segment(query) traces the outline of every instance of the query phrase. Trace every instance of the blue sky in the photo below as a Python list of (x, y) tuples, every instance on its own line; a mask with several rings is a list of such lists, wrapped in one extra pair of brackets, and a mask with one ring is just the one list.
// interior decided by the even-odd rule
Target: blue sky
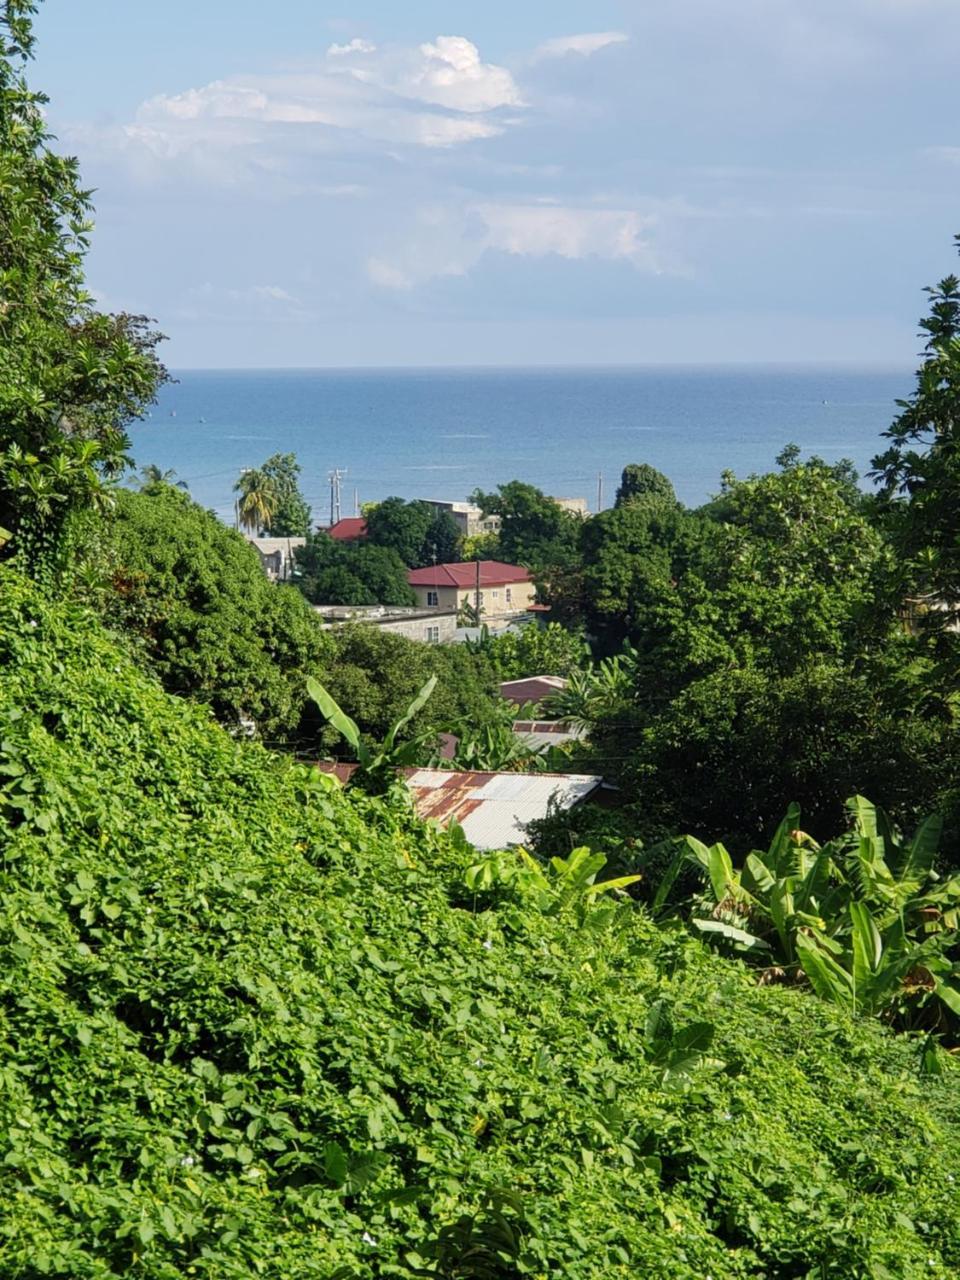
[(175, 367), (609, 363), (818, 360), (910, 364), (924, 285), (954, 269), (950, 238), (960, 227), (960, 132), (955, 89), (960, 9), (955, 0), (540, 0), (464, 4), (425, 0), (339, 6), (299, 0), (46, 1), (37, 20), (38, 52), (30, 78), (50, 95), (50, 124), (97, 191), (98, 227), (89, 263), (89, 282), (107, 308), (148, 312), (170, 336), (166, 359)]

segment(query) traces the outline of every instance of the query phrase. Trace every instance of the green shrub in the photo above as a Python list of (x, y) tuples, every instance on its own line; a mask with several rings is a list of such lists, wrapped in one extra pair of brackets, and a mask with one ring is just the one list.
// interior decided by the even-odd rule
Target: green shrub
[(304, 767), (227, 736), (198, 707), (172, 699), (136, 670), (85, 613), (49, 604), (8, 572), (0, 576), (0, 1274), (27, 1280), (143, 1280), (442, 1276), (754, 1280), (954, 1277), (960, 1270), (960, 1128), (955, 1077), (918, 1079), (918, 1047), (798, 992), (758, 987), (749, 972), (679, 933), (657, 931), (632, 904), (603, 897), (595, 911), (546, 913), (518, 887), (485, 909), (463, 882), (474, 853), (416, 821), (398, 803), (328, 791)]

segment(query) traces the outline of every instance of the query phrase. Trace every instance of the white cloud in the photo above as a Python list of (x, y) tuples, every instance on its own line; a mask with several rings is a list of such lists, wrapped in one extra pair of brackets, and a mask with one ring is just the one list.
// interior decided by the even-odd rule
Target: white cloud
[(401, 79), (394, 87), (417, 100), (467, 112), (482, 112), (506, 106), (514, 107), (524, 105), (519, 90), (509, 71), (502, 67), (482, 62), (477, 46), (467, 39), (459, 36), (438, 36), (434, 42), (421, 44), (419, 51), (423, 61), (410, 75)]
[(361, 38), (355, 38), (346, 44), (331, 44), (327, 51), (328, 56), (334, 57), (345, 56), (356, 53), (363, 54), (371, 54), (375, 52), (378, 46)]
[(532, 61), (563, 57), (569, 54), (576, 54), (584, 57), (588, 57), (611, 45), (627, 42), (630, 38), (627, 34), (615, 31), (586, 33), (548, 39), (533, 52)]
[(517, 109), (525, 105), (510, 71), (482, 60), (477, 46), (463, 36), (440, 36), (416, 48), (396, 47), (382, 50), (360, 38), (332, 46), (319, 64), (309, 70), (231, 76), (175, 94), (161, 94), (142, 102), (132, 122), (102, 130), (74, 130), (72, 136), (103, 151), (124, 151), (145, 175), (171, 161), (189, 161), (197, 174), (206, 173), (212, 181), (237, 181), (282, 166), (284, 153), (295, 152), (298, 156), (356, 149), (364, 142), (440, 150), (501, 135), (518, 117), (505, 118), (503, 108)]
[(407, 291), (435, 277), (467, 275), (488, 251), (535, 259), (554, 256), (571, 261), (589, 259), (624, 262), (640, 271), (657, 275), (666, 269), (648, 234), (656, 223), (657, 217), (629, 209), (596, 209), (545, 203), (471, 203), (455, 209), (431, 207), (421, 209), (415, 226), (392, 252), (384, 252), (367, 262), (367, 275), (374, 284), (386, 289)]
[(573, 260), (592, 256), (609, 260), (622, 259), (641, 269), (654, 271), (659, 270), (654, 252), (644, 233), (654, 225), (655, 220), (630, 210), (601, 210), (539, 205), (486, 204), (476, 208), (486, 226), (489, 247), (512, 254), (537, 257), (554, 255)]

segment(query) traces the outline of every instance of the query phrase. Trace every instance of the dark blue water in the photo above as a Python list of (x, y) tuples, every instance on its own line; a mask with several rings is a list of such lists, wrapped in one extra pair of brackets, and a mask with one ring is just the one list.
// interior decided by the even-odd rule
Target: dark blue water
[(135, 460), (175, 470), (196, 499), (228, 519), (232, 510), (232, 487), (241, 468), (258, 465), (274, 452), (295, 452), (303, 468), (303, 488), (319, 521), (329, 510), (328, 471), (345, 467), (343, 514), (352, 514), (355, 489), (361, 502), (392, 495), (462, 500), (476, 487), (488, 489), (514, 478), (530, 481), (554, 496), (584, 496), (595, 509), (598, 473), (604, 473), (605, 504), (612, 500), (619, 474), (626, 462), (648, 462), (669, 475), (684, 503), (698, 504), (717, 491), (725, 468), (742, 475), (771, 468), (780, 449), (790, 441), (831, 461), (848, 456), (865, 473), (896, 410), (894, 400), (911, 392), (911, 370), (856, 370), (829, 368), (652, 368), (645, 369), (195, 371), (180, 373), (178, 384), (165, 388), (152, 416), (133, 430)]

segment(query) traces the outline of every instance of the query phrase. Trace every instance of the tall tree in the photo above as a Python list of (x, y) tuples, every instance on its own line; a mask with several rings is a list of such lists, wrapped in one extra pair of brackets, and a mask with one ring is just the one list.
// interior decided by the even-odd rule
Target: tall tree
[(618, 508), (643, 499), (652, 498), (676, 504), (677, 500), (674, 488), (670, 480), (665, 475), (646, 463), (636, 464), (629, 464), (623, 469), (620, 486), (617, 491), (615, 504)]
[(296, 548), (294, 555), (301, 572), (297, 585), (307, 599), (316, 604), (413, 606), (416, 602), (415, 595), (407, 580), (407, 568), (394, 549), (373, 544), (343, 545), (322, 531), (308, 536), (305, 546)]
[(57, 155), (50, 149), (44, 114), (45, 96), (28, 89), (23, 70), (33, 51), (32, 16), (37, 6), (27, 0), (6, 0), (0, 9), (0, 523), (11, 535), (0, 552), (12, 553), (33, 573), (63, 567), (76, 543), (83, 516), (108, 504), (107, 484), (129, 464), (127, 426), (145, 412), (166, 374), (155, 353), (160, 337), (143, 316), (98, 314), (84, 285), (83, 265), (92, 226), (89, 193), (81, 187), (76, 160)]
[(265, 525), (266, 534), (275, 537), (306, 537), (311, 529), (311, 510), (299, 487), (300, 466), (294, 453), (279, 453), (273, 455), (264, 462), (258, 472), (271, 483), (275, 496), (274, 506)]
[(506, 561), (526, 566), (538, 577), (548, 578), (559, 569), (567, 566), (576, 560), (581, 520), (533, 485), (515, 480), (498, 487), (497, 493), (485, 493), (477, 489), (470, 500), (480, 507), (485, 515), (499, 515), (501, 522), (499, 537), (500, 552)]
[[(925, 290), (930, 299), (930, 311), (919, 327), (927, 339), (914, 393), (899, 405), (902, 411), (885, 435), (890, 442), (888, 449), (874, 459), (872, 475), (881, 482), (881, 502), (907, 571), (908, 584), (917, 593), (931, 597), (930, 621), (950, 624), (960, 616), (960, 380), (960, 278), (952, 274)], [(960, 234), (954, 241), (960, 251)]]
[(238, 494), (237, 505), (237, 515), (240, 526), (249, 532), (259, 534), (266, 530), (270, 524), (278, 505), (279, 499), (273, 478), (260, 468), (251, 468), (243, 471), (233, 489)]

